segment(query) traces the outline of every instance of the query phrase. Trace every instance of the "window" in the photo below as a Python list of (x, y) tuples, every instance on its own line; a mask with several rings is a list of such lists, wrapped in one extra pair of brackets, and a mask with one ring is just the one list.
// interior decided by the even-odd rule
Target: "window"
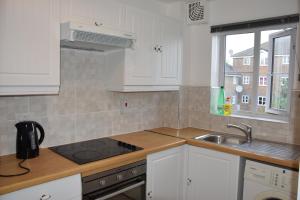
[[(278, 25), (267, 29), (266, 27), (253, 29), (249, 30), (245, 29), (231, 32), (222, 32), (214, 33), (212, 40), (212, 86), (218, 87), (223, 86), (226, 94), (232, 97), (236, 96), (235, 106), (233, 108), (233, 114), (247, 116), (272, 119), (288, 120), (291, 89), (293, 79), (293, 75), (295, 55), (293, 48), (296, 44), (296, 24), (291, 24), (287, 25)], [(238, 77), (238, 80), (233, 80), (232, 76)], [(216, 79), (215, 74), (220, 74)], [(253, 101), (250, 99), (256, 99)]]
[(267, 86), (267, 76), (259, 76), (259, 86)]
[(289, 55), (284, 55), (286, 56), (282, 56), (282, 64), (287, 64), (288, 66), (289, 62)]
[(242, 98), (242, 103), (244, 104), (248, 104), (249, 102), (249, 95), (243, 95)]
[(243, 65), (250, 65), (251, 61), (251, 58), (249, 57), (244, 57), (243, 60)]
[(288, 84), (288, 77), (280, 77), (280, 82), (281, 86), (287, 86)]
[(237, 101), (236, 96), (231, 96), (231, 101), (232, 105), (235, 105)]
[(250, 76), (243, 76), (243, 84), (247, 85), (250, 84)]
[(233, 83), (235, 86), (238, 82), (238, 78), (239, 77), (235, 76), (233, 78)]
[(261, 50), (260, 53), (260, 66), (268, 66), (268, 52), (264, 50)]
[(266, 97), (264, 96), (258, 96), (258, 100), (257, 105), (260, 106), (265, 106), (266, 104)]

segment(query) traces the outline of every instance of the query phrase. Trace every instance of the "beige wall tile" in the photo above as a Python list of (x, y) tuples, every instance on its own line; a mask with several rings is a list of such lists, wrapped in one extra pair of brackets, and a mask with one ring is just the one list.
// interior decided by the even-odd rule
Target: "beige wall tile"
[[(106, 91), (105, 86), (105, 55), (101, 53), (78, 50), (61, 49), (61, 89), (59, 95), (39, 96), (9, 97), (0, 97), (0, 155), (14, 153), (15, 149), (16, 129), (14, 125), (17, 121), (28, 120), (33, 120), (38, 122), (44, 127), (46, 134), (45, 140), (42, 145), (44, 147), (57, 145), (108, 136), (118, 134), (160, 127), (164, 125), (177, 127), (178, 106), (178, 92), (153, 92), (131, 93), (122, 93)], [(128, 107), (121, 106), (126, 100)]]
[(209, 106), (210, 102), (209, 97), (209, 87), (184, 87), (183, 91), (184, 90), (188, 90), (190, 92), (181, 92), (185, 96), (180, 98), (184, 100), (181, 106), (183, 108), (188, 108), (184, 116), (188, 118), (189, 126), (198, 128), (209, 129), (216, 131), (231, 133), (236, 134), (243, 135), (240, 131), (233, 129), (228, 129), (225, 125), (229, 123), (237, 124), (244, 123), (251, 125), (253, 128), (253, 137), (267, 140), (280, 142), (300, 144), (300, 134), (299, 130), (300, 118), (300, 103), (299, 92), (293, 92), (292, 105), (292, 118), (290, 123), (279, 123), (250, 119), (245, 119), (234, 117), (230, 117), (216, 116), (209, 113)]

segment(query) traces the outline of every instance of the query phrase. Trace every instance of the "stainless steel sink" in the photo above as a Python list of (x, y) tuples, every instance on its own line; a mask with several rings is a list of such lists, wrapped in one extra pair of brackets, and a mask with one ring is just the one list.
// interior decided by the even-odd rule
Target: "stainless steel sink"
[(219, 133), (212, 133), (208, 134), (196, 137), (193, 139), (200, 140), (217, 144), (222, 144), (231, 146), (234, 145), (239, 145), (243, 144), (247, 142), (247, 139), (244, 137), (235, 135)]
[(197, 140), (201, 140), (214, 143), (218, 144), (222, 144), (224, 142), (225, 138), (223, 135), (210, 134), (206, 134), (208, 135), (199, 136), (195, 138)]

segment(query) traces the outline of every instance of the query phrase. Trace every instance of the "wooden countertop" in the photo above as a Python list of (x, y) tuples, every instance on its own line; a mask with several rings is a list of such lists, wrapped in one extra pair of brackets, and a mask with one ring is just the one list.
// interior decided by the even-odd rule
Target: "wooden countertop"
[(175, 129), (163, 127), (149, 130), (149, 131), (171, 136), (184, 139), (186, 140), (188, 144), (195, 146), (206, 148), (223, 152), (241, 156), (250, 159), (252, 159), (279, 165), (286, 167), (295, 169), (299, 170), (300, 149), (300, 145), (293, 145), (289, 144), (272, 142), (261, 140), (253, 139), (252, 144), (245, 144), (240, 147), (233, 147), (222, 145), (212, 143), (193, 139), (194, 137), (203, 135), (207, 134), (212, 131), (193, 128)]
[[(140, 160), (145, 159), (147, 154), (167, 149), (173, 147), (179, 146), (185, 143), (185, 140), (178, 138), (168, 136), (149, 132), (136, 132), (123, 135), (113, 136), (112, 138), (138, 146), (144, 148), (144, 150), (118, 156), (82, 165), (77, 164), (64, 158), (48, 149), (40, 149), (40, 156), (36, 158), (28, 160), (23, 164), (31, 169), (31, 173), (27, 174), (23, 176), (6, 178), (0, 177), (0, 195), (43, 183), (60, 178), (80, 173), (84, 176), (128, 164)], [(1, 156), (0, 159), (0, 174), (12, 174), (22, 172), (18, 167), (18, 163), (21, 160), (17, 160), (14, 154), (13, 155)]]
[[(253, 145), (249, 145), (244, 148), (231, 147), (197, 140), (192, 138), (209, 133), (211, 131), (193, 128), (176, 129), (168, 128), (159, 128), (146, 131), (132, 133), (115, 136), (111, 138), (125, 142), (144, 148), (143, 150), (106, 159), (82, 165), (79, 165), (55, 153), (48, 149), (41, 149), (39, 157), (25, 161), (24, 165), (31, 169), (31, 173), (18, 177), (4, 178), (0, 177), (0, 195), (50, 181), (79, 173), (83, 176), (87, 176), (94, 173), (107, 170), (134, 162), (141, 160), (146, 158), (147, 154), (160, 151), (185, 144), (188, 144), (232, 154), (241, 156), (247, 158), (275, 164), (291, 168), (298, 169), (299, 167), (300, 146), (257, 140), (253, 140)], [(0, 174), (10, 174), (22, 172), (17, 165), (20, 160), (16, 160), (15, 155), (0, 156)]]

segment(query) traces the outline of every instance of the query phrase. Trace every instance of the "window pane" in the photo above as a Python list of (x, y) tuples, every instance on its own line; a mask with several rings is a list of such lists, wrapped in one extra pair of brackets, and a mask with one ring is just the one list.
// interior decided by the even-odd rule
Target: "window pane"
[(225, 96), (230, 97), (234, 101), (233, 112), (244, 111), (251, 111), (251, 99), (253, 79), (253, 71), (254, 39), (254, 33), (247, 33), (243, 34), (226, 35), (226, 50), (225, 73)]
[[(259, 97), (263, 100), (262, 97), (266, 97), (268, 96), (267, 91), (268, 93), (268, 85), (270, 84), (269, 75), (270, 70), (269, 59), (269, 51), (270, 45), (269, 36), (272, 34), (280, 33), (284, 30), (280, 29), (278, 30), (272, 30), (262, 31), (261, 33), (260, 50), (260, 54), (259, 77), (258, 83), (257, 96)], [(266, 104), (262, 100), (260, 105), (259, 99), (258, 99), (257, 108), (258, 109), (256, 109), (258, 113), (265, 113), (266, 107), (265, 108)], [(266, 99), (264, 100), (267, 101)]]
[(275, 38), (274, 41), (274, 57), (273, 68), (272, 85), (271, 106), (272, 109), (287, 111), (288, 105), (288, 89), (289, 83), (288, 79), (289, 75), (288, 76), (289, 70), (289, 64), (290, 50), (291, 36), (285, 36), (283, 37)]

